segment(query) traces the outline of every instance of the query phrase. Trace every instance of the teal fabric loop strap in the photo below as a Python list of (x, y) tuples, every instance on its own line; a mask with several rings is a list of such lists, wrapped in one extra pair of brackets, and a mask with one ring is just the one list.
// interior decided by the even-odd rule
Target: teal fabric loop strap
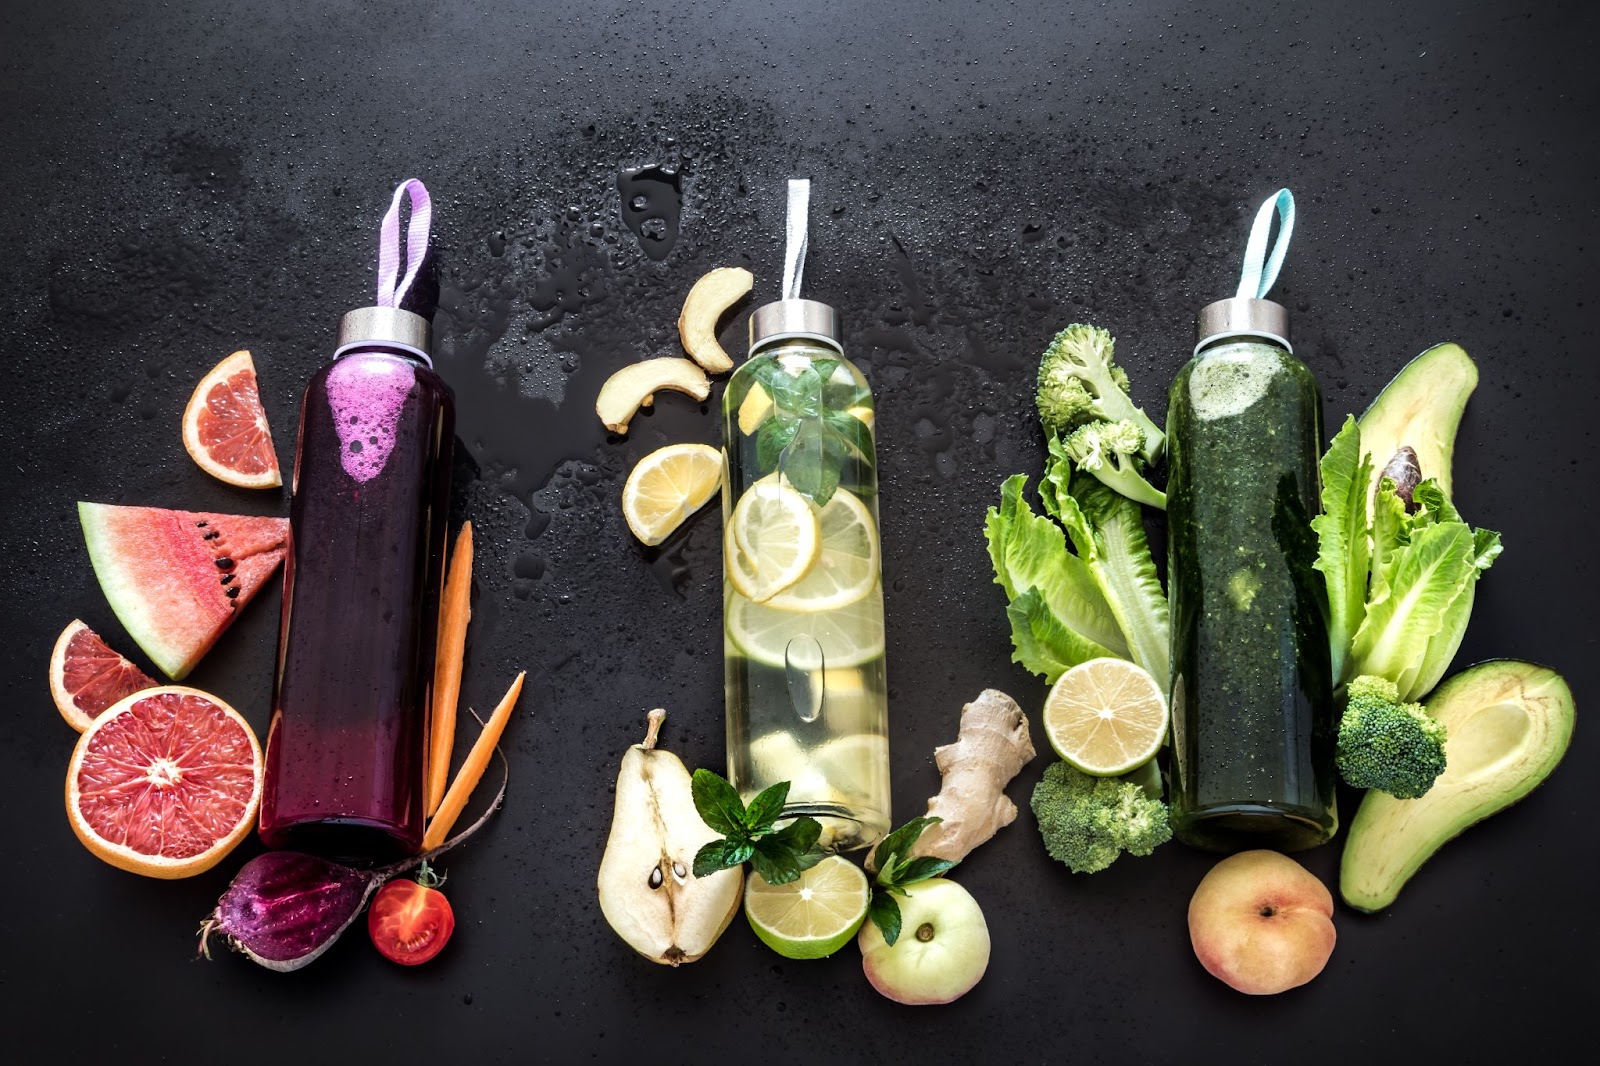
[[(1285, 187), (1266, 201), (1259, 209), (1248, 240), (1240, 283), (1236, 296), (1242, 298), (1264, 299), (1276, 280), (1292, 236), (1295, 212), (1293, 194)], [(1269, 256), (1267, 246), (1275, 212), (1280, 221), (1277, 237)]]

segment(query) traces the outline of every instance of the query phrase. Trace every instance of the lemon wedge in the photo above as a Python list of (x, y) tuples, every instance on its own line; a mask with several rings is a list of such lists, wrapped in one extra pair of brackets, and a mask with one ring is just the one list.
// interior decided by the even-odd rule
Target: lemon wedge
[(625, 519), (635, 536), (646, 545), (659, 545), (693, 513), (708, 502), (721, 486), (723, 466), (722, 455), (718, 449), (702, 444), (674, 444), (660, 448), (644, 457), (634, 468), (625, 482), (622, 493), (622, 508)]

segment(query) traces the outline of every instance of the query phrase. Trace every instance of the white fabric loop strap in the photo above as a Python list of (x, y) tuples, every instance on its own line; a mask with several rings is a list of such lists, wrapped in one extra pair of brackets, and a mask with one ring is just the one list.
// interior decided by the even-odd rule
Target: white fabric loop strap
[[(1295, 211), (1293, 194), (1285, 187), (1264, 202), (1258, 212), (1248, 240), (1240, 283), (1236, 296), (1240, 298), (1264, 299), (1275, 282), (1287, 252), (1293, 231)], [(1280, 221), (1276, 240), (1269, 256), (1266, 248), (1275, 213)]]

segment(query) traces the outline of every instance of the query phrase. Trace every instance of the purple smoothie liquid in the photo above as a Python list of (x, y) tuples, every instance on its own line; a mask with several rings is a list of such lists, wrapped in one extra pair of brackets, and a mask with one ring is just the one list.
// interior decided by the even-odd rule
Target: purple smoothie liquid
[(413, 357), (368, 348), (347, 354), (313, 376), (304, 398), (294, 475), (291, 548), (286, 564), (278, 667), (268, 744), (259, 836), (268, 847), (291, 847), (345, 860), (378, 859), (416, 851), (424, 831), (423, 796), (430, 696), (447, 515), (454, 412), (453, 395), (440, 377)]

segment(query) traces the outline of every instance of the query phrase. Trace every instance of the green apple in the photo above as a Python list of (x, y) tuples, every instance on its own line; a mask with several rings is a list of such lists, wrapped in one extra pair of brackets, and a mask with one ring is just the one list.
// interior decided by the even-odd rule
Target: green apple
[(902, 918), (902, 930), (895, 944), (889, 945), (874, 922), (866, 921), (858, 936), (865, 974), (877, 992), (899, 1003), (917, 1005), (949, 1003), (968, 992), (982, 977), (987, 967), (991, 946), (986, 922), (977, 901), (962, 886), (943, 878), (933, 878), (907, 886), (907, 896), (895, 896)]

